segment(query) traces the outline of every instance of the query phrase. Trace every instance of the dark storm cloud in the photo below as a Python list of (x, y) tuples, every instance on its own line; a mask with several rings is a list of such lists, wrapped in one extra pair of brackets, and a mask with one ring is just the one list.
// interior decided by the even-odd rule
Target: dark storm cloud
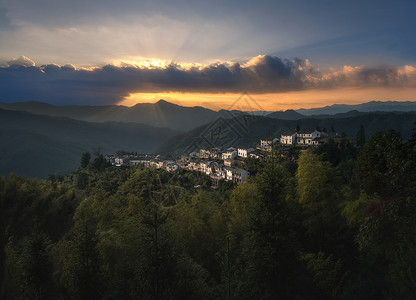
[(185, 68), (177, 64), (171, 64), (163, 68), (150, 67), (146, 68), (128, 65), (120, 66), (108, 65), (90, 70), (82, 69), (77, 69), (71, 65), (60, 66), (53, 64), (38, 66), (28, 58), (23, 57), (10, 61), (7, 66), (0, 68), (0, 101), (6, 102), (25, 101), (41, 101), (57, 104), (79, 104), (100, 105), (117, 103), (130, 93), (149, 92), (201, 92), (212, 93), (223, 92), (238, 93), (242, 92), (257, 93), (267, 93), (353, 86), (407, 86), (414, 83), (415, 68), (409, 66), (405, 68), (378, 68), (346, 67), (341, 71), (323, 74), (306, 60), (297, 59), (291, 60), (284, 59), (274, 56), (263, 55), (255, 57), (243, 64), (235, 63), (219, 63), (202, 67), (195, 67)]

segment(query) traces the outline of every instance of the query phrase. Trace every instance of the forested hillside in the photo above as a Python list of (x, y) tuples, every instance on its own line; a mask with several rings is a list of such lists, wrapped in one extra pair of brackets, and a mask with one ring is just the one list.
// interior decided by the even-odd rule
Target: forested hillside
[(42, 181), (12, 175), (0, 178), (1, 220), (1, 285), (6, 299), (346, 299), (413, 299), (416, 288), (416, 127), (412, 139), (405, 141), (394, 131), (378, 132), (358, 149), (345, 139), (338, 143), (332, 141), (317, 148), (301, 152), (295, 160), (270, 157), (256, 175), (240, 186), (224, 185), (219, 189), (212, 189), (208, 178), (197, 173), (181, 171), (172, 173), (150, 168), (110, 168), (100, 156), (69, 176)]
[(298, 125), (301, 130), (314, 130), (318, 128), (325, 131), (329, 131), (333, 130), (340, 135), (344, 133), (353, 139), (362, 124), (366, 133), (369, 136), (380, 130), (394, 129), (405, 139), (410, 138), (412, 125), (416, 120), (416, 113), (369, 113), (353, 117), (325, 118), (305, 118), (297, 120), (274, 119), (273, 118), (247, 115), (243, 115), (232, 119), (220, 119), (176, 136), (161, 145), (156, 152), (159, 153), (168, 153), (181, 154), (192, 148), (203, 148), (215, 146), (220, 147), (240, 146), (247, 147), (259, 143), (259, 140), (268, 137), (275, 137), (279, 138), (282, 133), (289, 132), (293, 132)]
[(0, 175), (6, 175), (12, 172), (21, 175), (43, 178), (47, 178), (49, 174), (68, 174), (77, 167), (82, 153), (86, 151), (100, 151), (105, 154), (114, 153), (118, 150), (123, 150), (144, 153), (152, 153), (158, 146), (179, 132), (166, 128), (159, 128), (143, 124), (110, 122), (106, 123), (95, 123), (79, 121), (66, 118), (53, 117), (0, 109)]

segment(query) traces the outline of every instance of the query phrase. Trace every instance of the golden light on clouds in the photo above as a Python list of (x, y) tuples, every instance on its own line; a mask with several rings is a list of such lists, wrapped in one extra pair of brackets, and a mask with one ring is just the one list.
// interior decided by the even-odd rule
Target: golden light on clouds
[(320, 107), (335, 104), (358, 104), (370, 101), (416, 101), (416, 88), (341, 88), (329, 90), (315, 90), (299, 91), (280, 93), (250, 94), (248, 98), (235, 104), (237, 100), (245, 96), (244, 95), (235, 93), (187, 93), (177, 92), (155, 93), (133, 93), (118, 103), (119, 105), (132, 106), (138, 103), (154, 103), (161, 99), (183, 106), (200, 106), (215, 110), (225, 109), (256, 110), (274, 111), (281, 110)]
[(183, 70), (187, 70), (194, 67), (201, 68), (209, 64), (196, 63), (180, 62), (175, 62), (171, 60), (162, 59), (158, 58), (133, 57), (132, 57), (127, 58), (111, 60), (110, 64), (118, 67), (124, 67), (128, 66), (145, 69), (165, 69), (172, 65), (174, 65), (179, 68)]
[(155, 58), (141, 58), (143, 57), (133, 58), (134, 57), (120, 60), (112, 60), (111, 64), (118, 67), (122, 67), (129, 66), (141, 68), (152, 69), (166, 68), (169, 64), (170, 63), (166, 60)]

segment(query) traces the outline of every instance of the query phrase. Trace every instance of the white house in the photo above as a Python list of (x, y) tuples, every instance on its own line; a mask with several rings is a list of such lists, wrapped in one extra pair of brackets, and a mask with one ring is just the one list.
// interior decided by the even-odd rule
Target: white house
[(319, 139), (321, 138), (321, 132), (317, 131), (318, 130), (310, 131), (302, 130), (298, 132), (288, 133), (283, 133), (281, 136), (280, 140), (281, 144), (292, 145), (292, 144), (307, 145), (315, 145), (319, 143)]
[(178, 170), (178, 165), (174, 164), (170, 164), (166, 165), (166, 171), (170, 172), (174, 172)]
[(212, 162), (201, 162), (200, 165), (201, 172), (205, 173), (207, 175), (211, 175), (212, 171), (212, 166), (211, 168)]
[[(228, 159), (233, 159), (237, 156), (237, 152), (234, 148), (230, 149), (231, 148), (227, 149), (228, 150), (222, 153), (222, 158), (223, 160)], [(233, 149), (235, 150), (232, 150)]]
[(116, 157), (115, 160), (115, 165), (117, 166), (121, 166), (127, 161), (123, 158)]
[(296, 136), (297, 136), (296, 132), (294, 133), (284, 133), (281, 135), (280, 142), (282, 144), (291, 145), (296, 143)]
[(274, 144), (280, 141), (279, 140), (278, 138), (269, 138), (265, 139), (261, 139), (260, 141), (260, 145), (256, 148), (263, 151), (266, 151), (271, 152), (273, 149), (273, 144)]
[(245, 149), (243, 148), (238, 148), (237, 153), (239, 157), (243, 157), (246, 158), (250, 155), (249, 154), (253, 152), (255, 150), (252, 148)]
[(296, 133), (296, 142), (297, 144), (306, 145), (310, 145), (314, 144), (313, 141), (321, 136), (321, 134), (320, 132), (316, 130), (312, 131), (308, 131), (302, 130)]
[(223, 168), (225, 175), (225, 180), (230, 181), (234, 180), (233, 179), (233, 171), (232, 173), (233, 168), (231, 167), (225, 167)]
[(231, 167), (232, 166), (233, 166), (235, 161), (231, 159), (225, 159), (224, 161), (224, 165), (227, 166)]
[(279, 141), (278, 138), (270, 138), (266, 139), (261, 139), (260, 142), (260, 146), (262, 147), (269, 146)]
[(210, 154), (210, 150), (204, 149), (200, 149), (199, 156), (199, 158), (209, 158), (211, 153)]
[(233, 168), (233, 181), (237, 183), (244, 183), (246, 179), (249, 175), (249, 172), (243, 169), (237, 168)]
[(188, 166), (188, 170), (198, 170), (199, 168), (199, 163), (195, 162), (196, 161), (192, 161), (190, 162), (189, 162)]
[(220, 176), (224, 176), (223, 171), (223, 167), (224, 167), (223, 165), (216, 162), (213, 162), (212, 166), (213, 168), (214, 173), (216, 173), (223, 174)]
[(226, 178), (227, 181), (232, 181), (237, 183), (241, 183), (245, 182), (246, 178), (249, 176), (249, 172), (245, 170), (239, 168), (229, 167), (224, 167)]

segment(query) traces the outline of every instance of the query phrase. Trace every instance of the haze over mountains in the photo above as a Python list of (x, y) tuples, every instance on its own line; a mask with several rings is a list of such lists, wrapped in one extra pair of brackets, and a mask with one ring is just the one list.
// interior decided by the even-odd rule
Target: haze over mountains
[(416, 102), (410, 101), (371, 101), (369, 102), (355, 105), (341, 104), (336, 104), (319, 108), (303, 109), (297, 109), (296, 111), (301, 114), (306, 116), (317, 115), (321, 115), (325, 114), (332, 115), (342, 113), (346, 113), (352, 110), (355, 110), (361, 112), (369, 112), (382, 111), (386, 112), (401, 111), (403, 112), (416, 111)]
[(141, 103), (131, 107), (113, 105), (101, 106), (56, 106), (39, 102), (0, 103), (0, 108), (12, 110), (24, 111), (37, 114), (53, 116), (66, 117), (77, 120), (102, 123), (111, 121), (120, 122), (132, 122), (150, 125), (160, 127), (167, 127), (176, 130), (186, 131), (214, 120), (219, 117), (221, 113), (201, 107), (184, 107), (162, 100), (155, 103)]
[[(347, 105), (335, 105), (327, 107), (307, 110), (290, 110), (283, 112), (273, 112), (264, 117), (248, 112), (220, 110), (219, 112), (200, 107), (184, 107), (161, 100), (156, 103), (138, 104), (132, 107), (118, 106), (56, 106), (39, 102), (0, 103), (0, 174), (6, 175), (12, 171), (18, 174), (45, 178), (50, 174), (68, 173), (78, 167), (82, 152), (100, 148), (102, 154), (113, 153), (119, 150), (142, 153), (160, 152), (177, 154), (193, 147), (213, 146), (212, 137), (216, 129), (221, 127), (223, 142), (233, 143), (239, 146), (250, 146), (261, 138), (272, 136), (278, 137), (283, 131), (292, 131), (298, 123), (302, 129), (329, 128), (334, 127), (337, 132), (344, 132), (353, 138), (360, 124), (364, 125), (368, 137), (377, 130), (395, 129), (400, 132), (404, 138), (408, 138), (413, 123), (416, 119), (416, 102), (370, 102), (355, 106)], [(363, 112), (372, 109), (380, 112)], [(202, 139), (206, 143), (198, 144)]]
[(159, 128), (144, 124), (112, 122), (102, 123), (93, 123), (65, 118), (31, 114), (26, 112), (12, 111), (0, 109), (0, 174), (5, 175), (12, 172), (22, 175), (44, 178), (51, 174), (69, 173), (79, 166), (80, 158), (83, 152), (99, 149), (103, 154), (112, 153), (122, 149), (145, 153), (151, 153), (163, 142), (172, 137), (179, 132), (168, 128)]
[[(165, 127), (181, 131), (187, 131), (199, 126), (215, 120), (221, 117), (228, 118), (232, 118), (244, 113), (238, 110), (229, 111), (225, 110), (215, 111), (198, 106), (192, 107), (186, 107), (174, 104), (160, 99), (157, 103), (140, 103), (130, 107), (113, 105), (99, 106), (56, 106), (40, 102), (34, 102), (0, 103), (0, 108), (11, 110), (24, 111), (36, 114), (53, 116), (66, 117), (77, 120), (102, 123), (111, 121), (120, 122), (131, 122), (145, 124), (160, 127)], [(326, 117), (332, 115), (345, 113), (355, 110), (359, 112), (386, 111), (384, 112), (401, 111), (416, 111), (416, 102), (381, 102), (373, 101), (357, 105), (337, 104), (320, 108), (304, 109), (270, 112), (247, 112), (252, 115), (256, 115), (259, 113), (268, 117), (286, 120), (296, 120), (311, 116), (318, 117)], [(357, 115), (357, 113), (350, 113)]]

